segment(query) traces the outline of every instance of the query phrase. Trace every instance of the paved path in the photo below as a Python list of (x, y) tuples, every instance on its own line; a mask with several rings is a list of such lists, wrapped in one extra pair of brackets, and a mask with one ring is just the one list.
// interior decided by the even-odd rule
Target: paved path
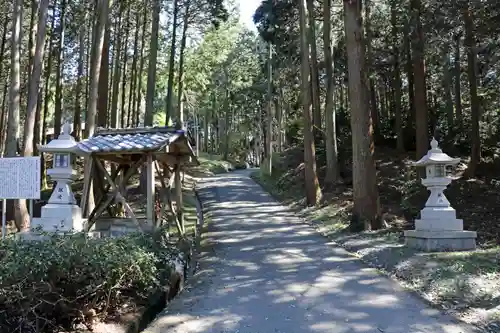
[(429, 308), (414, 296), (401, 290), (394, 282), (362, 264), (343, 250), (331, 245), (311, 227), (303, 223), (283, 206), (279, 204), (248, 177), (249, 171), (233, 173), (204, 180), (200, 194), (204, 203), (214, 213), (211, 229), (207, 236), (213, 244), (202, 260), (200, 277), (190, 291), (185, 292), (169, 306), (145, 332), (152, 333), (333, 333), (469, 333), (475, 332), (470, 328), (460, 326), (447, 317)]

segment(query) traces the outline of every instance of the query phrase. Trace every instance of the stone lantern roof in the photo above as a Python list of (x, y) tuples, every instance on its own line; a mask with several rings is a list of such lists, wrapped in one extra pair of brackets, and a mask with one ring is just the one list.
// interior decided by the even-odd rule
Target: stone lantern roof
[(39, 145), (38, 148), (41, 152), (68, 153), (72, 153), (76, 147), (77, 143), (74, 138), (70, 135), (71, 131), (71, 126), (69, 123), (65, 123), (62, 129), (62, 133), (56, 138), (52, 140), (46, 145)]
[(419, 161), (412, 164), (417, 167), (421, 166), (438, 165), (455, 165), (460, 162), (460, 158), (453, 158), (446, 154), (439, 148), (437, 140), (433, 138), (431, 142), (431, 148), (426, 155), (422, 157)]

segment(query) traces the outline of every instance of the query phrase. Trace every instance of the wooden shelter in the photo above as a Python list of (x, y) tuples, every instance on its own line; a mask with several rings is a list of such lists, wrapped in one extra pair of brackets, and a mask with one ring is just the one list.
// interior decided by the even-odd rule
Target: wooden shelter
[[(158, 221), (158, 204), (155, 199), (159, 196), (155, 193), (155, 170), (161, 183), (160, 204), (161, 218), (166, 209), (170, 210), (175, 217), (179, 231), (183, 231), (183, 222), (182, 209), (178, 209), (175, 213), (170, 196), (170, 188), (174, 178), (176, 193), (176, 203), (178, 208), (183, 206), (182, 195), (181, 172), (183, 167), (187, 165), (198, 165), (198, 161), (194, 153), (188, 137), (184, 131), (168, 127), (147, 127), (145, 128), (110, 129), (98, 129), (94, 136), (79, 142), (75, 149), (75, 153), (86, 158), (85, 166), (84, 183), (81, 204), (82, 211), (87, 220), (85, 230), (89, 231), (98, 219), (107, 211), (110, 218), (116, 218), (120, 210), (124, 211), (128, 219), (134, 223), (143, 231), (157, 227), (162, 221)], [(142, 221), (138, 219), (126, 199), (127, 182), (140, 170), (146, 171), (146, 192), (147, 196), (146, 211), (146, 219)], [(95, 199), (95, 208), (87, 214), (88, 208), (88, 199), (92, 186), (98, 186), (102, 195)], [(112, 165), (109, 171), (106, 167), (106, 162)]]

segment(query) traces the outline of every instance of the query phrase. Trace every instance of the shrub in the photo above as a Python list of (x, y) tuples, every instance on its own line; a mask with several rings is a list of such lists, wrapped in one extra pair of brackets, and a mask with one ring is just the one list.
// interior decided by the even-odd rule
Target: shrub
[(411, 216), (415, 216), (419, 213), (421, 208), (420, 204), (422, 201), (425, 202), (427, 192), (425, 188), (421, 185), (421, 181), (417, 175), (416, 170), (407, 171), (405, 176), (406, 180), (401, 187), (401, 199), (402, 197), (401, 205), (404, 210)]
[(179, 255), (178, 250), (154, 241), (152, 235), (133, 234), (118, 238), (90, 238), (84, 234), (50, 235), (43, 241), (22, 241), (11, 239), (0, 243), (0, 332), (20, 331), (24, 333), (39, 332), (56, 332), (60, 330), (70, 330), (79, 324), (89, 324), (95, 315), (103, 319), (125, 306), (143, 305), (152, 293), (165, 286), (173, 265), (173, 259)]

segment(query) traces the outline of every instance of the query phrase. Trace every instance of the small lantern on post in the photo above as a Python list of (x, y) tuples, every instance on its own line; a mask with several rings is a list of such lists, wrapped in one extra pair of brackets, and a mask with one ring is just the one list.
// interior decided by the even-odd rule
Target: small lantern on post
[(53, 154), (53, 158), (52, 169), (47, 169), (47, 174), (55, 183), (54, 189), (47, 205), (43, 206), (40, 218), (35, 218), (32, 225), (35, 228), (39, 227), (44, 231), (58, 231), (62, 232), (83, 230), (83, 223), (81, 210), (77, 203), (71, 188), (76, 173), (71, 164), (71, 156), (77, 144), (71, 134), (71, 125), (67, 122), (63, 127), (62, 132), (57, 139), (54, 139), (47, 144), (38, 146), (39, 151), (46, 154)]
[(421, 180), (422, 184), (430, 191), (430, 195), (421, 212), (421, 218), (415, 220), (415, 230), (408, 230), (404, 232), (406, 244), (407, 246), (429, 251), (462, 250), (474, 249), (476, 245), (475, 241), (476, 237), (476, 232), (463, 230), (463, 220), (456, 218), (456, 211), (451, 207), (450, 203), (444, 194), (444, 190), (451, 183), (452, 179), (445, 168), (457, 165), (461, 160), (458, 158), (453, 158), (449, 156), (440, 149), (437, 141), (433, 138), (431, 142), (431, 148), (426, 155), (416, 162), (412, 164), (417, 167), (425, 167), (426, 171), (426, 178)]

